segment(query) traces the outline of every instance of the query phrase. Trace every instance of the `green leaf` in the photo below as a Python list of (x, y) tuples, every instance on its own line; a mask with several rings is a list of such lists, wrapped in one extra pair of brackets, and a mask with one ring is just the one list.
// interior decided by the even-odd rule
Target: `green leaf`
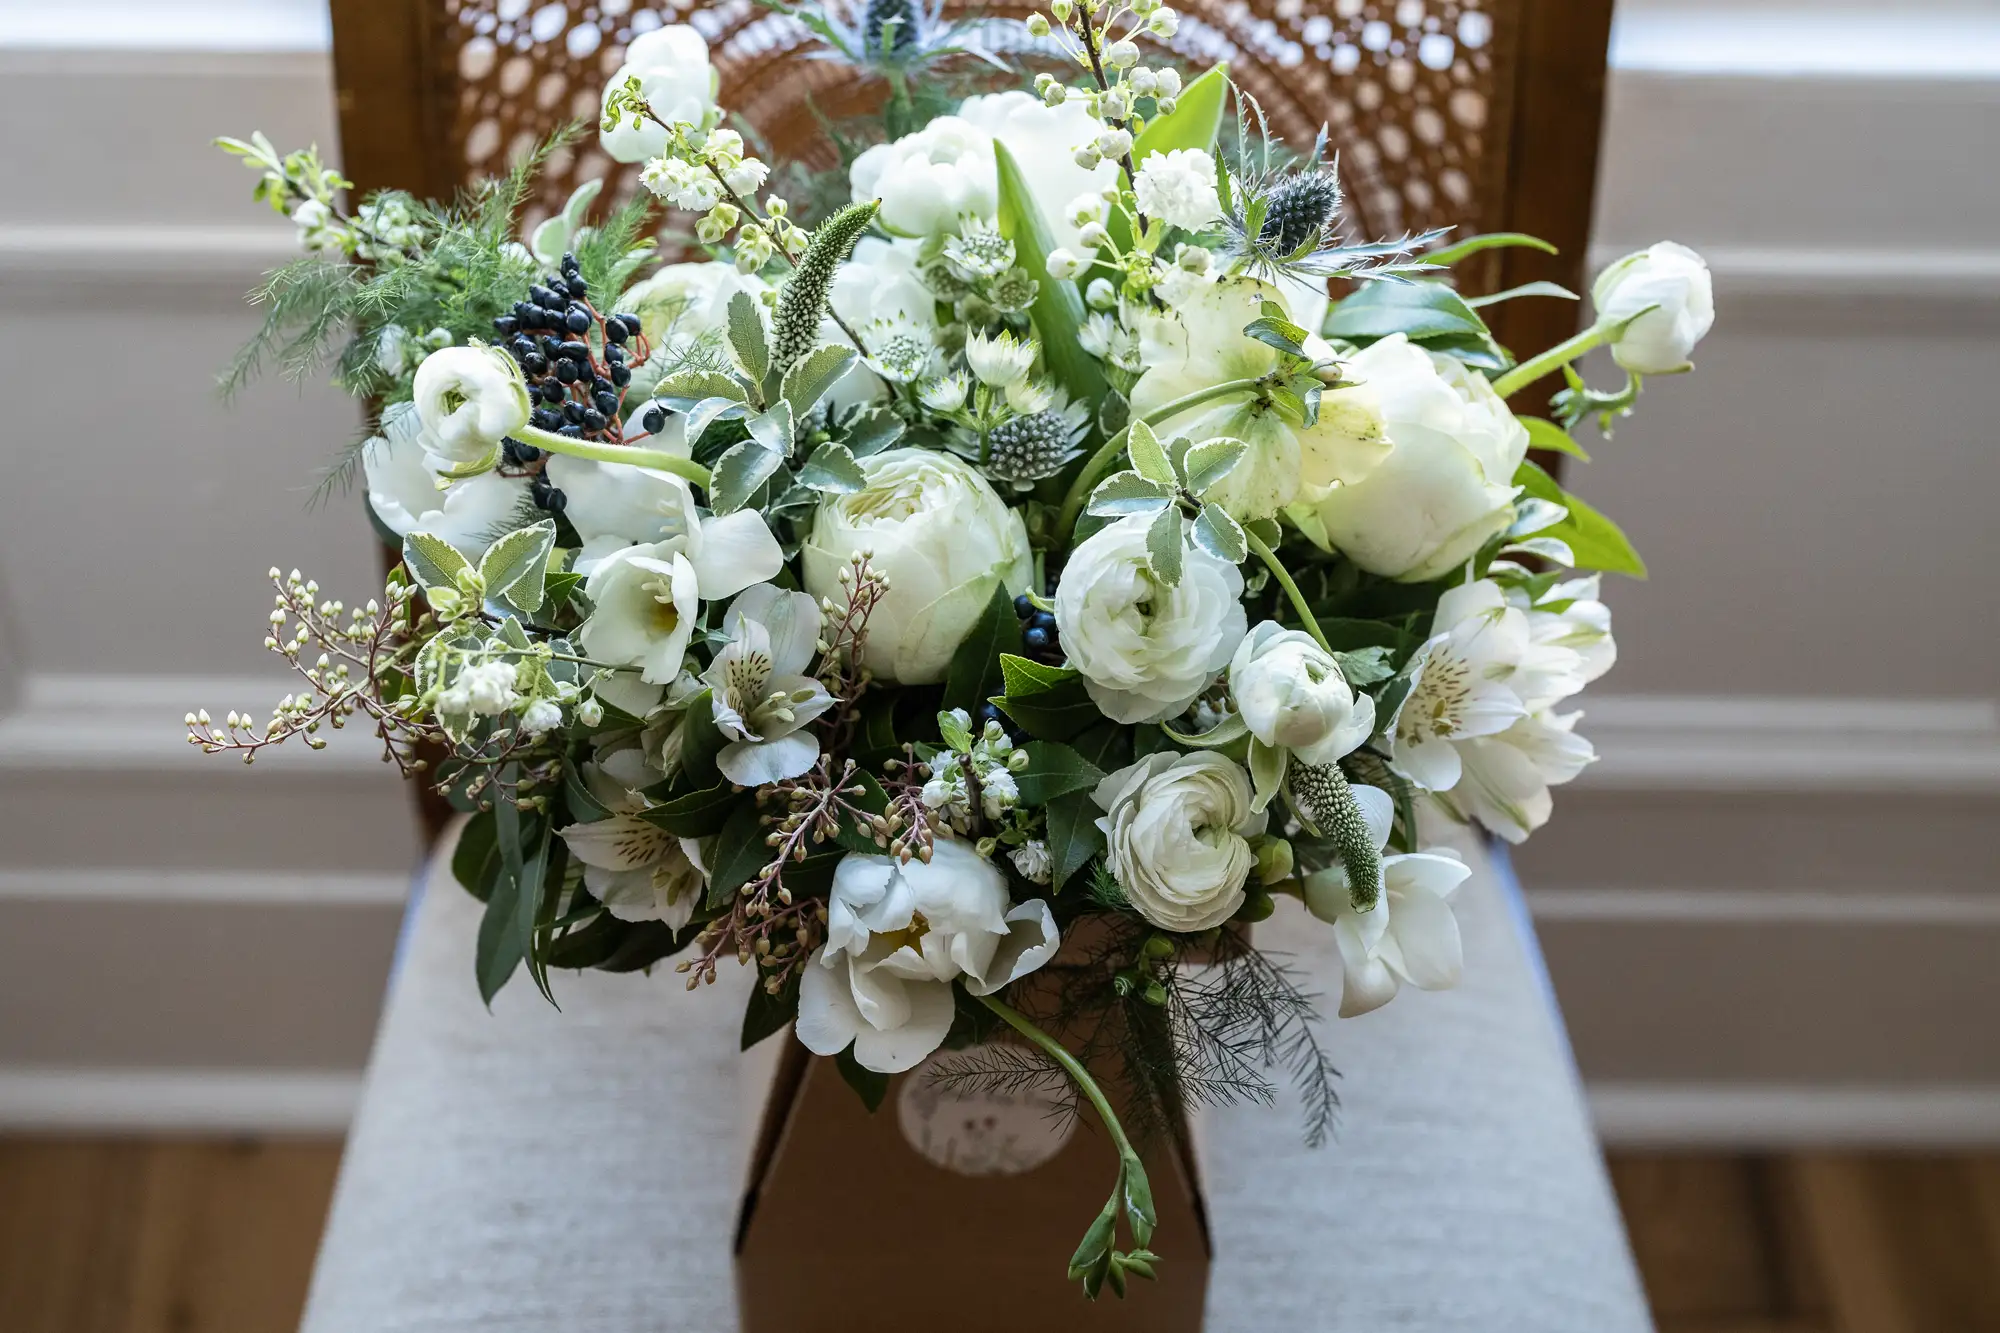
[(521, 612), (531, 614), (543, 605), (548, 558), (555, 542), (556, 526), (552, 519), (546, 519), (507, 534), (490, 544), (480, 563), (480, 573), (487, 597), (502, 599)]
[(1059, 892), (1067, 881), (1088, 862), (1105, 851), (1106, 845), (1104, 834), (1094, 821), (1103, 813), (1087, 791), (1078, 790), (1052, 799), (1046, 806), (1046, 837), (1052, 862), (1050, 888), (1052, 892)]
[(780, 399), (761, 414), (746, 418), (745, 425), (752, 439), (779, 454), (781, 461), (788, 456), (797, 438), (798, 419), (794, 415), (789, 402)]
[(848, 447), (840, 442), (828, 441), (818, 446), (798, 474), (799, 483), (815, 491), (843, 494), (856, 494), (866, 488), (866, 476)]
[(1336, 305), (1326, 321), (1325, 335), (1364, 343), (1402, 332), (1413, 342), (1442, 338), (1491, 339), (1485, 322), (1455, 291), (1439, 282), (1377, 282), (1367, 283)]
[(1134, 1155), (1125, 1160), (1123, 1178), (1123, 1204), (1127, 1223), (1137, 1246), (1144, 1247), (1149, 1243), (1158, 1220), (1148, 1178), (1139, 1159)]
[(879, 406), (872, 406), (859, 411), (846, 424), (842, 441), (856, 458), (866, 457), (885, 450), (899, 440), (905, 430), (905, 423), (891, 411)]
[(714, 724), (711, 689), (704, 689), (689, 700), (683, 715), (680, 736), (681, 774), (688, 780), (705, 783), (714, 779), (717, 773), (715, 757), (728, 741)]
[(1198, 497), (1227, 477), (1247, 454), (1248, 444), (1240, 439), (1219, 437), (1194, 446), (1186, 454), (1184, 466), (1187, 489)]
[(1001, 655), (1004, 692), (992, 700), (1030, 735), (1046, 740), (1067, 741), (1104, 720), (1089, 696), (1079, 673), (1073, 669), (1049, 667), (1012, 654)]
[(1016, 262), (1039, 282), (1030, 315), (1042, 345), (1043, 359), (1053, 377), (1075, 399), (1096, 403), (1108, 388), (1099, 363), (1083, 350), (1079, 335), (1086, 313), (1074, 282), (1053, 280), (1047, 276), (1047, 256), (1056, 248), (1051, 231), (1039, 211), (1012, 154), (1004, 143), (994, 142), (998, 198), (997, 217), (1000, 234), (1015, 245)]
[(763, 841), (767, 832), (754, 799), (740, 804), (731, 812), (715, 840), (706, 905), (712, 909), (726, 908), (741, 888), (772, 860), (774, 853)]
[(714, 786), (677, 797), (639, 812), (636, 817), (677, 837), (702, 839), (719, 833), (736, 807), (746, 800), (755, 800), (726, 781)]
[(457, 590), (457, 575), (472, 567), (466, 557), (448, 542), (432, 534), (414, 530), (403, 540), (403, 559), (411, 574), (426, 591), (442, 588)]
[(1032, 739), (1023, 747), (1029, 755), (1028, 767), (1016, 775), (1020, 801), (1029, 806), (1045, 805), (1057, 798), (1074, 792), (1092, 790), (1103, 779), (1104, 773), (1069, 745)]
[(1248, 556), (1249, 550), (1243, 527), (1217, 504), (1204, 503), (1193, 525), (1193, 537), (1196, 543), (1210, 554), (1230, 564), (1241, 564)]
[(1466, 305), (1474, 309), (1480, 309), (1516, 298), (1528, 296), (1545, 296), (1575, 301), (1580, 299), (1577, 294), (1553, 282), (1545, 281), (1534, 281), (1492, 294), (1467, 299)]
[(742, 373), (753, 383), (761, 383), (770, 370), (770, 355), (764, 323), (755, 298), (747, 291), (739, 290), (731, 298), (727, 307), (727, 333), (731, 359)]
[(1391, 677), (1394, 673), (1391, 650), (1383, 646), (1373, 646), (1351, 651), (1335, 651), (1334, 656), (1343, 677), (1350, 686), (1363, 687)]
[(1642, 579), (1648, 577), (1646, 565), (1619, 526), (1573, 493), (1566, 493), (1564, 503), (1569, 510), (1568, 518), (1540, 532), (1538, 537), (1551, 538), (1567, 543), (1573, 554), (1572, 568), (1608, 571)]
[[(525, 861), (523, 845), (524, 829), (519, 810), (510, 800), (496, 800), (493, 811), (497, 849), (502, 869), (487, 900), (477, 935), (475, 951), (475, 976), (483, 1002), (490, 1008), (493, 999), (522, 961), (524, 955), (523, 936), (517, 928), (521, 898), (537, 896), (522, 885)], [(503, 770), (502, 777), (512, 782), (512, 765)]]
[(712, 509), (718, 514), (730, 513), (744, 507), (763, 483), (775, 473), (784, 460), (785, 453), (752, 438), (732, 446), (717, 462), (712, 472), (709, 496)]
[(1245, 336), (1293, 356), (1303, 356), (1307, 331), (1289, 320), (1266, 315), (1254, 320), (1242, 329)]
[(494, 811), (485, 810), (474, 813), (465, 825), (454, 848), (451, 866), (454, 879), (473, 896), (483, 902), (489, 900), (502, 867), (497, 842)]
[(959, 753), (968, 753), (973, 745), (973, 736), (967, 721), (962, 721), (955, 712), (947, 710), (938, 712), (936, 721), (941, 738), (947, 747)]
[(1171, 484), (1148, 479), (1135, 471), (1123, 470), (1110, 475), (1093, 490), (1086, 506), (1087, 512), (1100, 517), (1117, 518), (1133, 514), (1154, 513), (1167, 506), (1173, 497)]
[(970, 715), (1003, 684), (1000, 654), (1021, 644), (1021, 626), (1006, 586), (996, 579), (984, 611), (955, 651), (945, 677), (942, 707), (963, 709)]
[(1168, 586), (1177, 586), (1183, 574), (1185, 546), (1185, 521), (1178, 505), (1170, 505), (1160, 511), (1148, 526), (1146, 537), (1149, 564), (1155, 577)]
[(744, 386), (734, 377), (718, 371), (683, 371), (667, 377), (655, 388), (654, 398), (679, 411), (685, 411), (704, 400), (713, 399), (743, 403), (747, 398)]
[(1584, 462), (1591, 461), (1589, 454), (1570, 434), (1555, 422), (1540, 417), (1522, 416), (1518, 418), (1527, 430), (1530, 438), (1530, 448), (1559, 453), (1575, 457)]
[(1492, 248), (1513, 247), (1531, 248), (1551, 255), (1559, 254), (1557, 247), (1546, 241), (1528, 234), (1515, 232), (1505, 232), (1473, 235), (1420, 256), (1424, 262), (1442, 267), (1448, 267), (1470, 256)]
[(822, 344), (792, 366), (784, 374), (779, 396), (791, 406), (794, 419), (801, 422), (854, 363), (857, 355), (852, 348), (834, 344)]
[(684, 427), (684, 439), (690, 450), (698, 444), (709, 427), (721, 420), (746, 417), (750, 409), (739, 399), (717, 396), (699, 400), (687, 409)]
[(530, 976), (545, 999), (554, 1004), (545, 964), (534, 949), (537, 928), (553, 919), (555, 906), (560, 894), (562, 868), (566, 858), (566, 847), (545, 822), (538, 821), (541, 832), (522, 868), (521, 893), (517, 900), (514, 926), (523, 960)]
[(1153, 429), (1142, 419), (1133, 419), (1130, 424), (1127, 443), (1127, 451), (1134, 468), (1141, 477), (1167, 487), (1172, 487), (1178, 480), (1171, 461)]
[(1518, 468), (1512, 484), (1524, 488), (1528, 495), (1560, 505), (1566, 505), (1567, 495), (1553, 477), (1531, 460), (1524, 460)]
[(1196, 733), (1184, 733), (1165, 723), (1160, 724), (1160, 729), (1164, 735), (1177, 744), (1187, 748), (1221, 748), (1231, 745), (1249, 734), (1247, 724), (1239, 713), (1232, 712), (1207, 731)]
[(878, 1110), (886, 1096), (890, 1079), (888, 1074), (866, 1069), (856, 1060), (851, 1045), (835, 1057), (836, 1065), (843, 1079), (857, 1094), (866, 1108), (871, 1114)]
[(1155, 117), (1134, 140), (1133, 159), (1135, 169), (1155, 153), (1186, 149), (1212, 150), (1221, 126), (1229, 85), (1226, 63), (1218, 63), (1182, 88), (1171, 113)]
[(795, 1019), (798, 1007), (801, 971), (795, 968), (791, 972), (784, 986), (777, 995), (770, 995), (762, 984), (755, 985), (744, 1016), (739, 1047), (746, 1051), (781, 1030)]

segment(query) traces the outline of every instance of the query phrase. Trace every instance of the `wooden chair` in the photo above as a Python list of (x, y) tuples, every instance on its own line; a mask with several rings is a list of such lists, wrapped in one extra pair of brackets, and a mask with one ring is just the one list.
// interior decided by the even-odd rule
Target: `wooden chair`
[[(1260, 101), (1278, 137), (1303, 147), (1325, 123), (1339, 158), (1353, 238), (1384, 238), (1443, 224), (1468, 232), (1525, 230), (1557, 245), (1555, 257), (1524, 249), (1494, 250), (1461, 272), (1471, 290), (1494, 291), (1541, 279), (1580, 291), (1590, 222), (1612, 0), (1248, 0), (1175, 0), (1183, 20), (1172, 46), (1197, 66), (1226, 58), (1236, 81)], [(560, 120), (596, 117), (603, 86), (633, 35), (664, 23), (690, 22), (708, 37), (724, 106), (743, 115), (767, 139), (774, 159), (833, 165), (819, 116), (854, 110), (871, 94), (843, 64), (806, 58), (813, 45), (800, 25), (748, 1), (646, 8), (621, 0), (331, 0), (343, 167), (361, 192), (396, 186), (433, 199), (503, 169)], [(1543, 348), (1574, 333), (1579, 312), (1566, 301), (1520, 300), (1490, 310), (1496, 335), (1509, 346)], [(629, 188), (633, 169), (609, 162), (589, 138), (553, 163), (533, 209), (543, 215), (558, 207), (578, 180), (609, 174)], [(945, 1), (948, 11), (1022, 17), (1040, 6), (1031, 0)], [(425, 811), (433, 832), (444, 807), (431, 801)]]

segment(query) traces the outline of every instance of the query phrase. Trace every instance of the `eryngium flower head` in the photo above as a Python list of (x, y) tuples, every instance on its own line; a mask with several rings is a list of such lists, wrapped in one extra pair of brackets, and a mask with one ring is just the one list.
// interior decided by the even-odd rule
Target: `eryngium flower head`
[(920, 34), (921, 13), (913, 0), (868, 0), (864, 8), (860, 26), (865, 44), (865, 53), (870, 59), (905, 50), (916, 42)]
[(1271, 192), (1258, 239), (1281, 255), (1289, 256), (1308, 243), (1318, 241), (1340, 205), (1340, 191), (1337, 180), (1331, 173), (1315, 170), (1286, 179)]
[(982, 469), (991, 480), (1024, 491), (1030, 489), (1035, 482), (1055, 474), (1081, 453), (1079, 443), (1086, 424), (1072, 405), (1058, 405), (1004, 422), (989, 433), (987, 457)]

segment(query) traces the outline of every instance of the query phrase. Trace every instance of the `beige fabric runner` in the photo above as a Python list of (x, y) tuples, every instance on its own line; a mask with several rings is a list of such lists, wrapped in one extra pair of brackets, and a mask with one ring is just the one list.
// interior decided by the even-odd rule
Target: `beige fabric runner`
[[(756, 1072), (735, 1049), (746, 979), (735, 975), (689, 996), (676, 976), (556, 975), (558, 1014), (518, 975), (486, 1013), (473, 986), (471, 955), (479, 908), (440, 865), (414, 916), (348, 1147), (304, 1322), (307, 1333), (623, 1333), (734, 1330), (729, 1252), (745, 1147), (759, 1100)], [(1463, 988), (1436, 996), (1408, 990), (1380, 1012), (1323, 1028), (1342, 1073), (1343, 1123), (1337, 1142), (1315, 1152), (1300, 1145), (1293, 1108), (1242, 1108), (1208, 1115), (1199, 1130), (1216, 1248), (1207, 1325), (1214, 1333), (1417, 1330), (1434, 1333), (1638, 1333), (1651, 1327), (1566, 1047), (1505, 889), (1483, 861), (1457, 899), (1468, 957)], [(1328, 931), (1283, 908), (1257, 937), (1322, 977), (1332, 1009), (1339, 968)], [(901, 1274), (903, 1297), (931, 1302), (948, 1328), (950, 1303), (934, 1299), (940, 1279)]]

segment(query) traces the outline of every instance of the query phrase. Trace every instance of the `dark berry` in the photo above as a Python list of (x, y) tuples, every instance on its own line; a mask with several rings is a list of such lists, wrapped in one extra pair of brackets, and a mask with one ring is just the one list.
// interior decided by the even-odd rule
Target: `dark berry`
[(660, 406), (653, 406), (646, 411), (641, 419), (641, 425), (644, 432), (649, 435), (657, 434), (663, 429), (666, 422), (666, 413)]
[(552, 408), (542, 407), (536, 407), (531, 414), (531, 423), (539, 429), (547, 431), (555, 431), (562, 423), (562, 415)]
[(504, 461), (511, 465), (520, 465), (523, 461), (520, 452), (523, 447), (519, 441), (509, 437), (502, 440), (502, 456)]
[(1056, 619), (1050, 611), (1036, 610), (1029, 619), (1028, 623), (1030, 627), (1043, 628), (1054, 634), (1057, 629)]
[(581, 366), (589, 364), (589, 346), (581, 340), (569, 339), (559, 344), (557, 354), (576, 362)]
[(623, 323), (629, 337), (638, 337), (642, 331), (642, 323), (637, 315), (628, 312), (612, 316)]
[(551, 484), (546, 474), (536, 474), (530, 480), (529, 487), (531, 494), (538, 499), (551, 488)]
[(557, 433), (565, 438), (582, 438), (583, 432), (581, 425), (573, 423), (566, 423), (559, 427)]
[(535, 327), (532, 320), (536, 307), (528, 302), (516, 302), (511, 309), (518, 328), (531, 328)]
[(530, 299), (539, 307), (558, 307), (567, 303), (548, 287), (538, 283), (530, 285), (529, 292)]
[(566, 509), (566, 496), (562, 489), (551, 487), (546, 494), (543, 507), (553, 513), (561, 514)]
[(560, 382), (567, 384), (575, 381), (581, 378), (582, 372), (575, 362), (566, 358), (556, 361), (553, 373)]
[(589, 314), (580, 308), (571, 307), (564, 316), (564, 324), (572, 332), (580, 334), (588, 330), (593, 322)]
[(1031, 625), (1024, 632), (1022, 637), (1023, 645), (1035, 652), (1044, 652), (1053, 646), (1054, 636), (1048, 628), (1040, 625)]
[(553, 360), (561, 356), (562, 340), (545, 335), (538, 339), (538, 345), (545, 355)]
[(630, 336), (620, 317), (614, 315), (605, 322), (604, 333), (606, 339), (609, 344), (621, 344)]
[(614, 387), (609, 379), (601, 375), (593, 375), (590, 388), (593, 394), (612, 391)]
[(535, 446), (519, 442), (518, 452), (523, 464), (532, 464), (539, 461), (544, 456), (544, 451)]
[(583, 409), (582, 416), (582, 423), (587, 433), (596, 433), (604, 430), (608, 423), (606, 415), (593, 408)]
[(625, 363), (625, 351), (614, 343), (605, 347), (602, 358), (610, 365), (619, 365)]
[(520, 324), (518, 317), (510, 314), (497, 317), (493, 322), (494, 327), (497, 333), (504, 337), (510, 337), (519, 332)]
[(618, 400), (615, 393), (604, 391), (598, 391), (593, 398), (593, 402), (598, 412), (608, 417), (616, 414), (618, 407)]
[(572, 274), (578, 271), (579, 265), (577, 258), (573, 252), (564, 252), (559, 262), (561, 270), (566, 274)]
[(629, 368), (623, 365), (616, 365), (611, 368), (610, 378), (614, 388), (621, 388), (628, 384), (631, 378), (631, 372)]
[(586, 409), (580, 404), (573, 401), (563, 403), (562, 410), (565, 419), (570, 422), (579, 423), (585, 421)]
[(1030, 597), (1024, 593), (1014, 598), (1014, 609), (1018, 619), (1026, 620), (1036, 613), (1036, 609)]
[(517, 334), (510, 339), (507, 345), (510, 354), (518, 361), (524, 362), (527, 357), (536, 354), (536, 347), (533, 340), (523, 335)]
[(549, 360), (538, 350), (534, 350), (531, 345), (531, 349), (520, 357), (521, 364), (525, 372), (531, 375), (538, 376), (546, 373), (549, 367)]
[(559, 405), (565, 400), (566, 394), (562, 384), (553, 380), (546, 380), (539, 387), (540, 395), (544, 401), (552, 405)]
[(567, 290), (571, 296), (580, 300), (586, 296), (589, 289), (588, 284), (576, 271), (570, 271), (566, 283)]

